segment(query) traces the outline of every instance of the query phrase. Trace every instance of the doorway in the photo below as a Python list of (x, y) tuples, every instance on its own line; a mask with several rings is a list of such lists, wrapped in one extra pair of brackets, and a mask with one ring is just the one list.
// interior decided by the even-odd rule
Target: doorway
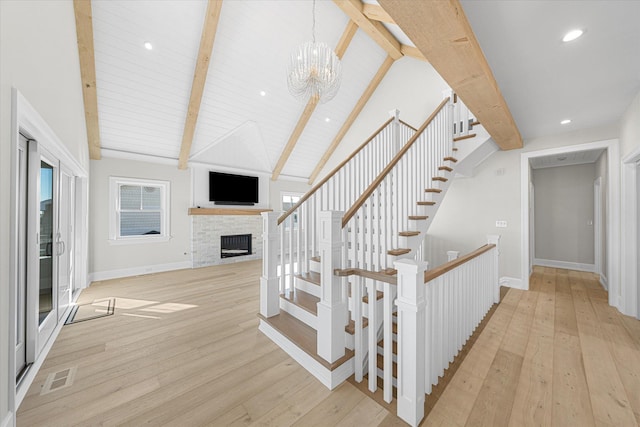
[[(531, 266), (530, 227), (531, 227), (529, 190), (532, 177), (532, 171), (530, 164), (533, 159), (597, 150), (606, 150), (607, 155), (606, 166), (607, 176), (606, 181), (606, 212), (607, 218), (619, 218), (620, 184), (618, 172), (620, 164), (614, 159), (619, 159), (618, 139), (609, 140), (566, 146), (532, 152), (521, 153), (521, 269), (523, 288), (529, 289), (529, 273)], [(620, 309), (622, 299), (618, 297), (621, 286), (619, 271), (615, 266), (620, 262), (620, 252), (617, 244), (620, 240), (620, 229), (618, 221), (608, 220), (604, 223), (603, 232), (606, 236), (605, 253), (606, 265), (602, 267), (608, 273), (608, 296), (610, 305)], [(634, 293), (634, 306), (636, 298)], [(540, 202), (536, 199), (536, 205)]]

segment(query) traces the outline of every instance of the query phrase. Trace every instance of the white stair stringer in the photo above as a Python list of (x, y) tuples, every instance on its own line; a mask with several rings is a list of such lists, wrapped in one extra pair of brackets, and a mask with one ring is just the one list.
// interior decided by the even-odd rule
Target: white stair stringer
[(458, 149), (455, 155), (458, 159), (458, 163), (455, 172), (456, 176), (461, 177), (473, 177), (476, 168), (493, 154), (500, 149), (482, 125), (478, 125), (473, 128), (473, 132), (477, 135), (475, 137), (455, 142), (455, 144)]

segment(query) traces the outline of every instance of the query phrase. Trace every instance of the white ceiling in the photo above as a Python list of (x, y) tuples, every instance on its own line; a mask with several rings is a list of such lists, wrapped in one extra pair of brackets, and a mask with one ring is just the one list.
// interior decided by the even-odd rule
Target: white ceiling
[[(640, 1), (540, 1), (483, 1), (461, 0), (465, 13), (480, 44), (519, 129), (524, 139), (610, 124), (617, 121), (640, 89)], [(565, 33), (574, 28), (581, 28), (586, 31), (581, 38), (569, 43), (560, 41)], [(567, 125), (560, 125), (560, 121), (567, 118), (573, 121)]]
[(530, 158), (530, 164), (533, 169), (538, 169), (562, 166), (578, 165), (583, 164), (595, 163), (604, 151), (604, 149), (595, 149), (597, 150), (592, 150), (566, 153)]
[[(640, 1), (482, 1), (460, 0), (522, 135), (528, 138), (608, 124), (618, 120), (640, 87)], [(207, 0), (92, 0), (100, 133), (103, 153), (128, 152), (169, 159), (177, 163)], [(285, 69), (291, 50), (311, 38), (311, 1), (273, 0), (226, 0), (223, 4), (191, 153), (191, 161), (234, 168), (238, 163), (252, 170), (272, 172), (305, 106), (291, 97), (286, 89)], [(335, 99), (316, 108), (282, 173), (283, 177), (308, 177), (385, 58), (387, 54), (360, 29), (343, 57), (343, 83)], [(331, 0), (317, 1), (317, 39), (335, 47), (349, 19)], [(575, 27), (586, 28), (585, 36), (566, 45), (560, 41), (566, 31)], [(397, 26), (384, 24), (404, 44), (412, 44)], [(143, 48), (145, 40), (154, 44), (151, 52)], [(558, 124), (565, 117), (573, 120), (568, 126)]]

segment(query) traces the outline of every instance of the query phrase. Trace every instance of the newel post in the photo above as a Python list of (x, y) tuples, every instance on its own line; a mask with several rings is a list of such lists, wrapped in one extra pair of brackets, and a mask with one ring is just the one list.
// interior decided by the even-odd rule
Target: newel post
[(499, 235), (487, 235), (488, 244), (495, 244), (496, 246), (495, 254), (494, 259), (492, 280), (495, 288), (494, 295), (494, 302), (499, 304), (500, 300), (500, 291), (499, 268), (499, 264), (500, 246), (499, 244), (501, 236)]
[(425, 384), (426, 355), (425, 348), (426, 310), (426, 288), (424, 284), (424, 273), (427, 267), (426, 262), (407, 259), (402, 259), (393, 263), (397, 271), (397, 277), (398, 335), (398, 388), (397, 415), (410, 425), (417, 426), (424, 416)]
[(280, 213), (272, 212), (261, 212), (263, 220), (263, 248), (262, 273), (260, 281), (260, 314), (267, 318), (279, 314), (279, 294), (277, 270), (278, 258), (280, 250), (279, 245), (277, 221)]
[(317, 305), (317, 318), (318, 322), (317, 339), (317, 347), (319, 356), (331, 363), (335, 362), (345, 354), (345, 342), (344, 329), (347, 316), (347, 302), (343, 300), (342, 279), (334, 274), (334, 270), (341, 268), (342, 252), (342, 222), (343, 212), (333, 211), (323, 211), (319, 213), (320, 222), (319, 244), (321, 263), (321, 298)]

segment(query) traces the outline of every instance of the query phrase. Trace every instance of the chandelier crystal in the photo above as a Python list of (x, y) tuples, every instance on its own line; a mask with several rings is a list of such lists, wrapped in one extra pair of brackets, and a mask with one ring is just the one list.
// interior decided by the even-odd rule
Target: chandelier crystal
[(304, 101), (312, 100), (316, 102), (323, 103), (333, 99), (339, 89), (341, 81), (341, 65), (340, 60), (326, 43), (317, 43), (315, 39), (315, 0), (313, 4), (313, 40), (305, 43), (296, 49), (291, 55), (287, 72), (287, 81), (289, 92), (295, 97)]

